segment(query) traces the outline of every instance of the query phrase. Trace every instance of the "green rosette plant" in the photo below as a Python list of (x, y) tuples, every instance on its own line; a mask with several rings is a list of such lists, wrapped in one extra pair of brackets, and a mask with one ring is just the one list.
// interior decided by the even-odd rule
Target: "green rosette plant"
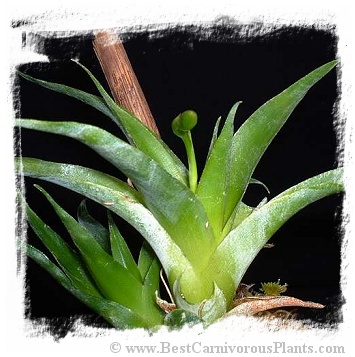
[[(191, 130), (197, 125), (197, 115), (192, 109), (179, 114), (172, 122), (172, 131), (183, 140), (188, 158), (187, 168), (162, 140), (135, 117), (115, 103), (89, 70), (78, 63), (91, 78), (98, 90), (99, 96), (60, 84), (45, 81), (20, 73), (25, 78), (44, 87), (75, 98), (93, 107), (106, 115), (118, 125), (127, 138), (127, 142), (96, 126), (70, 121), (57, 122), (31, 119), (16, 119), (16, 125), (22, 129), (29, 129), (57, 134), (72, 138), (86, 145), (112, 164), (129, 179), (128, 183), (99, 171), (77, 165), (45, 161), (34, 158), (16, 157), (17, 172), (26, 176), (48, 181), (64, 187), (100, 204), (132, 225), (145, 239), (138, 262), (134, 260), (110, 213), (107, 229), (90, 216), (83, 202), (78, 209), (78, 220), (66, 213), (45, 190), (39, 187), (67, 229), (77, 249), (71, 248), (25, 204), (28, 222), (55, 258), (56, 263), (32, 246), (27, 245), (27, 255), (43, 267), (63, 286), (117, 328), (140, 327), (149, 328), (173, 321), (201, 321), (209, 325), (232, 310), (236, 291), (248, 267), (275, 232), (289, 219), (306, 206), (324, 197), (342, 192), (344, 188), (342, 168), (331, 170), (305, 180), (253, 208), (242, 202), (248, 185), (260, 182), (251, 176), (265, 151), (297, 105), (311, 88), (337, 64), (335, 60), (316, 69), (261, 106), (235, 132), (234, 121), (240, 101), (233, 105), (220, 131), (220, 119), (216, 122), (205, 166), (198, 178)], [(159, 298), (160, 266), (166, 275), (172, 302), (165, 302)]]

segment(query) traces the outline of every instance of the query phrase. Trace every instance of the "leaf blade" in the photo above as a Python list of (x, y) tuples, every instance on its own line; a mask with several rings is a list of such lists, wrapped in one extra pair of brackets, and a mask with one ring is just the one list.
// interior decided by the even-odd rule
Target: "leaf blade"
[(182, 163), (164, 142), (157, 137), (153, 132), (138, 119), (130, 113), (119, 106), (108, 94), (103, 87), (91, 72), (84, 66), (78, 62), (76, 62), (89, 76), (102, 96), (108, 107), (115, 118), (115, 122), (118, 123), (129, 141), (147, 155), (153, 159), (175, 178), (187, 185), (188, 181), (187, 177), (188, 173), (185, 166)]
[(68, 96), (78, 100), (96, 109), (113, 120), (115, 120), (115, 117), (107, 106), (104, 100), (100, 97), (72, 87), (57, 83), (47, 81), (38, 79), (21, 72), (18, 72), (20, 76), (31, 82), (39, 85), (45, 88)]
[(99, 222), (90, 215), (87, 209), (86, 200), (83, 200), (79, 205), (77, 213), (78, 221), (96, 240), (100, 245), (103, 250), (107, 253), (111, 255), (111, 249), (110, 244), (109, 233), (107, 229)]
[(71, 216), (53, 200), (53, 198), (43, 189), (38, 187), (50, 203), (70, 234), (75, 244), (78, 248), (88, 268), (100, 290), (107, 299), (114, 301), (121, 305), (128, 307), (134, 311), (139, 312), (141, 307), (140, 303), (141, 281), (138, 281), (129, 271), (113, 260), (113, 258), (104, 251), (94, 237)]
[[(19, 119), (15, 122), (22, 127), (49, 132), (70, 137), (80, 141), (95, 151), (115, 166), (131, 179), (144, 198), (145, 204), (176, 243), (184, 252), (190, 261), (196, 268), (202, 267), (208, 258), (208, 253), (213, 251), (214, 237), (204, 207), (191, 190), (164, 170), (152, 159), (136, 148), (119, 139), (111, 134), (97, 127), (85, 124), (72, 122), (50, 122), (28, 119)], [(195, 253), (197, 248), (207, 253), (197, 258)], [(187, 240), (186, 237), (195, 237)]]
[[(156, 302), (156, 292), (159, 291), (159, 277), (161, 266), (159, 261), (156, 256), (154, 252), (148, 245), (145, 241), (142, 247), (139, 258), (139, 267), (141, 268), (141, 272), (143, 280), (142, 301), (152, 313), (157, 313), (162, 314), (162, 311)], [(145, 265), (146, 269), (142, 270), (142, 266)], [(144, 264), (143, 264), (142, 260), (145, 260)]]
[(55, 232), (43, 222), (26, 203), (26, 216), (31, 227), (56, 260), (61, 268), (70, 279), (73, 285), (84, 292), (94, 296), (102, 297), (101, 293), (98, 290), (87, 271), (85, 266), (76, 252)]
[(140, 202), (134, 190), (124, 183), (117, 179), (98, 171), (75, 165), (57, 163), (31, 158), (15, 158), (16, 172), (21, 172), (26, 176), (40, 179), (55, 183), (85, 196), (102, 205), (108, 201), (114, 202), (108, 208), (117, 214), (128, 222), (142, 234), (152, 247), (156, 253), (170, 279), (174, 280), (181, 269), (190, 265), (190, 264), (180, 249), (173, 241), (153, 216)]
[(238, 203), (241, 200), (253, 172), (261, 157), (272, 140), (287, 120), (294, 109), (312, 86), (316, 83), (332, 69), (336, 65), (337, 61), (332, 61), (316, 69), (299, 80), (278, 95), (268, 101), (255, 111), (239, 129), (234, 136), (231, 151), (230, 177), (226, 204), (225, 221), (226, 223)]
[(83, 102), (98, 110), (113, 120), (119, 126), (130, 142), (138, 147), (150, 157), (157, 161), (162, 167), (179, 180), (187, 185), (188, 183), (188, 173), (186, 168), (177, 156), (171, 151), (169, 147), (141, 122), (131, 114), (116, 104), (89, 70), (80, 63), (73, 61), (86, 71), (103, 97), (103, 98), (66, 85), (40, 80), (23, 73), (19, 72), (19, 75), (28, 80), (41, 86), (59, 93), (67, 95)]
[(149, 325), (145, 320), (130, 309), (111, 301), (88, 294), (74, 287), (66, 276), (55, 264), (51, 262), (45, 254), (33, 247), (27, 244), (27, 255), (45, 270), (66, 289), (70, 292), (77, 298), (94, 311), (103, 317), (116, 328), (120, 329), (139, 328), (147, 328), (151, 326), (155, 326), (157, 324)]
[(299, 211), (308, 205), (320, 199), (330, 195), (342, 192), (344, 190), (343, 181), (343, 170), (339, 168), (317, 175), (302, 182), (290, 188), (274, 198), (260, 208), (255, 210), (241, 223), (227, 235), (223, 242), (220, 244), (211, 260), (209, 271), (219, 285), (223, 286), (223, 282), (215, 271), (224, 271), (232, 277), (234, 282), (234, 286), (224, 287), (223, 291), (229, 291), (231, 300), (234, 292), (246, 270), (259, 252), (275, 232), (289, 219)]
[(117, 227), (110, 212), (108, 212), (109, 232), (110, 237), (112, 254), (113, 258), (132, 273), (137, 279), (142, 280), (140, 273), (132, 255), (123, 237)]
[(224, 223), (225, 198), (226, 192), (226, 180), (228, 168), (229, 153), (234, 130), (234, 119), (237, 109), (241, 102), (237, 102), (232, 108), (229, 113), (221, 133), (215, 142), (212, 148), (206, 164), (201, 176), (199, 184), (196, 193), (197, 196), (204, 206), (210, 223), (213, 229), (215, 237), (220, 237), (223, 229)]

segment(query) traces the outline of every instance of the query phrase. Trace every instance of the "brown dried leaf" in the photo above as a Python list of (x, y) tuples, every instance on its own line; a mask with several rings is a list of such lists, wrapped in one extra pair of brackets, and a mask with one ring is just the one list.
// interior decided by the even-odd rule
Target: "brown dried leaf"
[(172, 312), (173, 311), (177, 309), (176, 305), (174, 303), (170, 303), (165, 300), (161, 299), (156, 292), (156, 302), (159, 307), (166, 313)]
[(259, 312), (266, 311), (272, 309), (284, 307), (298, 307), (315, 308), (320, 309), (325, 307), (324, 305), (317, 303), (306, 301), (301, 300), (293, 297), (285, 296), (258, 296), (254, 297), (247, 297), (234, 300), (234, 308), (229, 311), (227, 315), (253, 315)]

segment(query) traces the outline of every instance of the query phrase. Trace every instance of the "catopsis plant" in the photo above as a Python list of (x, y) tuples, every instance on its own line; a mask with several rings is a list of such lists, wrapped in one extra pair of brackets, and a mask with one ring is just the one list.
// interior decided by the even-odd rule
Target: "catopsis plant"
[[(20, 192), (19, 199), (23, 203), (29, 224), (51, 253), (54, 260), (28, 243), (25, 247), (27, 255), (41, 266), (76, 297), (117, 328), (152, 327), (171, 323), (176, 319), (201, 321), (207, 325), (234, 311), (243, 311), (243, 299), (236, 303), (236, 292), (247, 269), (275, 232), (294, 215), (308, 205), (324, 197), (342, 192), (344, 188), (342, 168), (334, 169), (307, 179), (277, 195), (268, 201), (264, 200), (256, 207), (249, 206), (242, 200), (249, 184), (260, 183), (252, 174), (265, 151), (290, 116), (297, 105), (312, 87), (337, 65), (337, 61), (332, 61), (321, 66), (305, 76), (261, 106), (236, 131), (233, 124), (241, 102), (236, 102), (223, 122), (217, 119), (206, 162), (200, 176), (197, 171), (192, 131), (199, 120), (194, 110), (183, 111), (172, 122), (172, 130), (184, 143), (188, 160), (188, 168), (160, 138), (130, 113), (115, 103), (92, 73), (81, 64), (77, 63), (90, 77), (98, 90), (99, 96), (61, 84), (49, 82), (20, 73), (23, 78), (46, 88), (75, 98), (100, 111), (117, 124), (127, 139), (127, 142), (96, 126), (72, 121), (49, 121), (26, 118), (16, 119), (16, 127), (52, 133), (75, 139), (93, 150), (124, 174), (128, 181), (80, 165), (46, 161), (35, 158), (16, 157), (17, 174), (51, 182), (64, 187), (100, 204), (108, 210), (108, 228), (103, 227), (87, 210), (85, 201), (79, 206), (77, 217), (70, 216), (56, 201), (59, 197), (52, 196), (41, 187), (36, 185), (65, 226), (74, 244), (75, 250), (42, 220), (30, 207)], [(134, 259), (114, 220), (114, 215), (118, 215), (134, 227), (145, 238), (138, 261)], [(172, 302), (163, 301), (159, 295), (160, 282), (166, 283)], [(264, 285), (264, 290), (284, 291), (281, 285)], [(266, 300), (276, 298), (271, 294)]]

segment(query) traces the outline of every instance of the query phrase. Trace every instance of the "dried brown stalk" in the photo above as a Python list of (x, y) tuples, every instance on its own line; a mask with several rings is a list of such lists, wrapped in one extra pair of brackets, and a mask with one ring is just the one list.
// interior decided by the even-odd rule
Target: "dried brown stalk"
[(106, 78), (115, 101), (118, 104), (134, 115), (159, 136), (159, 132), (154, 119), (142, 90), (133, 69), (123, 45), (116, 33), (112, 31), (101, 31), (96, 33), (93, 43), (94, 49)]

